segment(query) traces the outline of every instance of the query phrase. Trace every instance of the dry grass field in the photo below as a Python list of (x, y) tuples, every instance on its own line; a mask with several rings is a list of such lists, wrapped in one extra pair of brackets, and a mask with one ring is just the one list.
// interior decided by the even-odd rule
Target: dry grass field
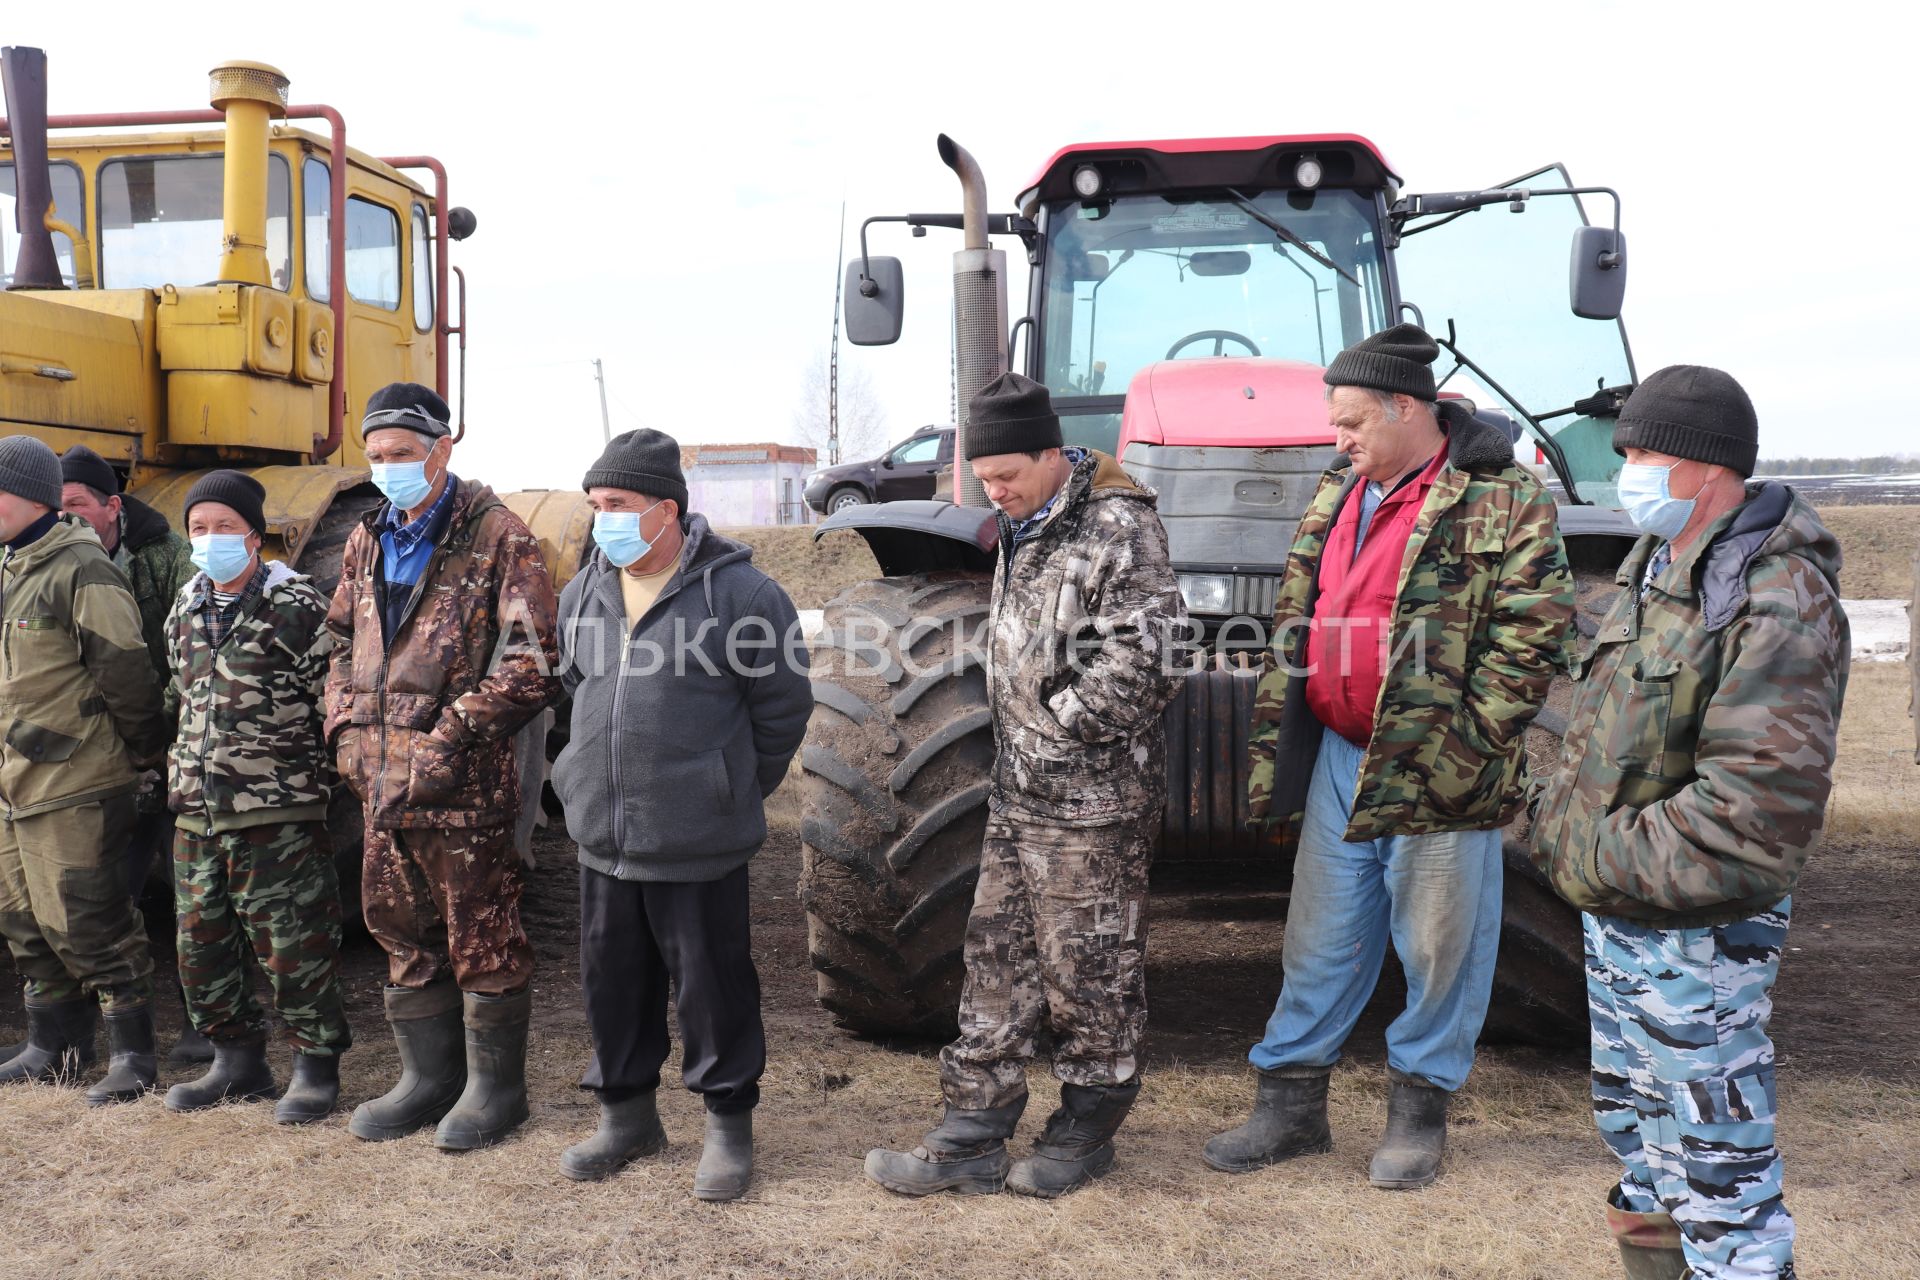
[[(526, 916), (540, 953), (530, 1126), (503, 1146), (461, 1157), (439, 1154), (425, 1137), (374, 1146), (350, 1138), (343, 1114), (305, 1131), (277, 1130), (265, 1105), (231, 1106), (188, 1118), (167, 1113), (157, 1098), (93, 1112), (73, 1088), (0, 1089), (0, 1157), (8, 1222), (0, 1232), (0, 1275), (15, 1277), (845, 1277), (849, 1280), (1103, 1280), (1117, 1276), (1539, 1280), (1618, 1275), (1600, 1203), (1614, 1168), (1587, 1115), (1581, 1054), (1487, 1047), (1456, 1109), (1447, 1173), (1433, 1189), (1404, 1195), (1372, 1191), (1363, 1172), (1384, 1115), (1383, 1012), (1370, 1014), (1333, 1081), (1336, 1151), (1242, 1178), (1212, 1174), (1198, 1160), (1198, 1144), (1242, 1114), (1252, 1086), (1242, 1055), (1277, 989), (1283, 922), (1276, 893), (1188, 887), (1157, 894), (1150, 973), (1153, 1013), (1147, 1087), (1110, 1178), (1057, 1204), (1002, 1197), (905, 1202), (865, 1183), (859, 1165), (868, 1146), (913, 1143), (939, 1105), (930, 1047), (880, 1045), (838, 1033), (814, 1004), (795, 885), (799, 854), (789, 788), (779, 796), (777, 833), (754, 867), (755, 930), (771, 1044), (755, 1186), (737, 1205), (699, 1205), (688, 1194), (699, 1138), (698, 1103), (674, 1086), (661, 1090), (671, 1147), (606, 1185), (569, 1184), (555, 1170), (560, 1150), (592, 1127), (592, 1106), (575, 1086), (590, 1048), (578, 997), (573, 867), (563, 840), (543, 837)], [(1830, 840), (1803, 880), (1777, 999), (1782, 1134), (1803, 1275), (1880, 1280), (1920, 1277), (1920, 945), (1913, 902), (1920, 801), (1902, 666), (1858, 666), (1845, 717)], [(364, 935), (349, 942), (350, 1012), (359, 1042), (344, 1061), (347, 1105), (386, 1089), (396, 1064), (377, 1006), (382, 960)], [(18, 987), (0, 963), (0, 1039), (19, 1035)], [(1055, 1092), (1040, 1071), (1020, 1142), (1037, 1132)], [(168, 1042), (177, 1017), (170, 990), (161, 1003)]]

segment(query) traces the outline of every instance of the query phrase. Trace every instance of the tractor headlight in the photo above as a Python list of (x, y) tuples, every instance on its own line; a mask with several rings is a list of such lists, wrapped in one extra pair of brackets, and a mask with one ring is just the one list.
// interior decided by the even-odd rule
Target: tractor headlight
[(1090, 165), (1083, 165), (1076, 169), (1072, 176), (1072, 184), (1077, 194), (1084, 199), (1092, 199), (1100, 193), (1103, 185), (1102, 176), (1098, 169)]
[(1294, 180), (1297, 187), (1310, 190), (1317, 188), (1324, 175), (1323, 167), (1315, 155), (1303, 156), (1297, 163), (1294, 172)]
[(1190, 613), (1203, 614), (1225, 614), (1230, 612), (1232, 596), (1232, 577), (1221, 574), (1179, 574), (1176, 578), (1178, 587)]

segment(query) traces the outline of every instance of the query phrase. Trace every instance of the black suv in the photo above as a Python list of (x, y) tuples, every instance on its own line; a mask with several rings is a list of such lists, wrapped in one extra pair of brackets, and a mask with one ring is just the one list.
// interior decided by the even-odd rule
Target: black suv
[(929, 499), (934, 497), (938, 472), (952, 466), (955, 434), (952, 426), (928, 425), (873, 460), (845, 463), (810, 474), (803, 493), (807, 505), (825, 515), (853, 505), (907, 499)]

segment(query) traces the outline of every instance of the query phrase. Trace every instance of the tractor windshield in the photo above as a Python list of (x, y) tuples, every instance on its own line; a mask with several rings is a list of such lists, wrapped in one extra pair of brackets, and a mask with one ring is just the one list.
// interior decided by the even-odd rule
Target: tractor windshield
[[(1071, 201), (1048, 207), (1042, 293), (1035, 306), (1042, 377), (1066, 413), (1077, 398), (1121, 397), (1138, 370), (1165, 359), (1257, 355), (1326, 364), (1342, 347), (1388, 325), (1376, 208), (1372, 193), (1326, 189), (1245, 192), (1201, 198), (1125, 194), (1090, 206)], [(1308, 248), (1292, 244), (1265, 223), (1277, 223)], [(1117, 407), (1083, 404), (1080, 411), (1103, 410), (1117, 422)]]
[[(101, 239), (102, 284), (106, 288), (152, 288), (167, 284), (201, 284), (210, 278), (218, 260), (222, 229), (223, 158), (218, 155), (154, 157), (137, 156), (107, 161), (100, 166), (97, 193)], [(284, 291), (290, 284), (290, 169), (284, 156), (270, 155), (265, 248), (273, 287)]]

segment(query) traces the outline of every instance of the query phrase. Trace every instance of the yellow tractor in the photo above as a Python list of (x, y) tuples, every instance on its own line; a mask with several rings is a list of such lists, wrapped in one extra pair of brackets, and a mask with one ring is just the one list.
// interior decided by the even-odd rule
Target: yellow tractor
[[(447, 204), (447, 171), (429, 155), (375, 157), (349, 147), (345, 120), (333, 107), (291, 103), (287, 76), (262, 62), (226, 62), (210, 71), (210, 108), (48, 117), (46, 57), (38, 48), (4, 50), (6, 116), (0, 126), (0, 435), (30, 433), (60, 452), (83, 443), (117, 468), (125, 490), (177, 522), (183, 497), (199, 474), (214, 467), (244, 468), (266, 487), (267, 555), (299, 567), (330, 593), (337, 580), (342, 549), (355, 521), (377, 502), (356, 428), (369, 395), (396, 379), (428, 383), (460, 408), (456, 442), (464, 432), (465, 278), (448, 260), (449, 243), (473, 233), (475, 216)], [(504, 499), (534, 529), (559, 587), (579, 568), (592, 517), (578, 492), (526, 491)], [(450, 395), (450, 360), (457, 337), (461, 396)], [(457, 305), (450, 303), (449, 276), (461, 281)], [(527, 807), (538, 809), (537, 769)], [(431, 174), (430, 189), (408, 174)]]

